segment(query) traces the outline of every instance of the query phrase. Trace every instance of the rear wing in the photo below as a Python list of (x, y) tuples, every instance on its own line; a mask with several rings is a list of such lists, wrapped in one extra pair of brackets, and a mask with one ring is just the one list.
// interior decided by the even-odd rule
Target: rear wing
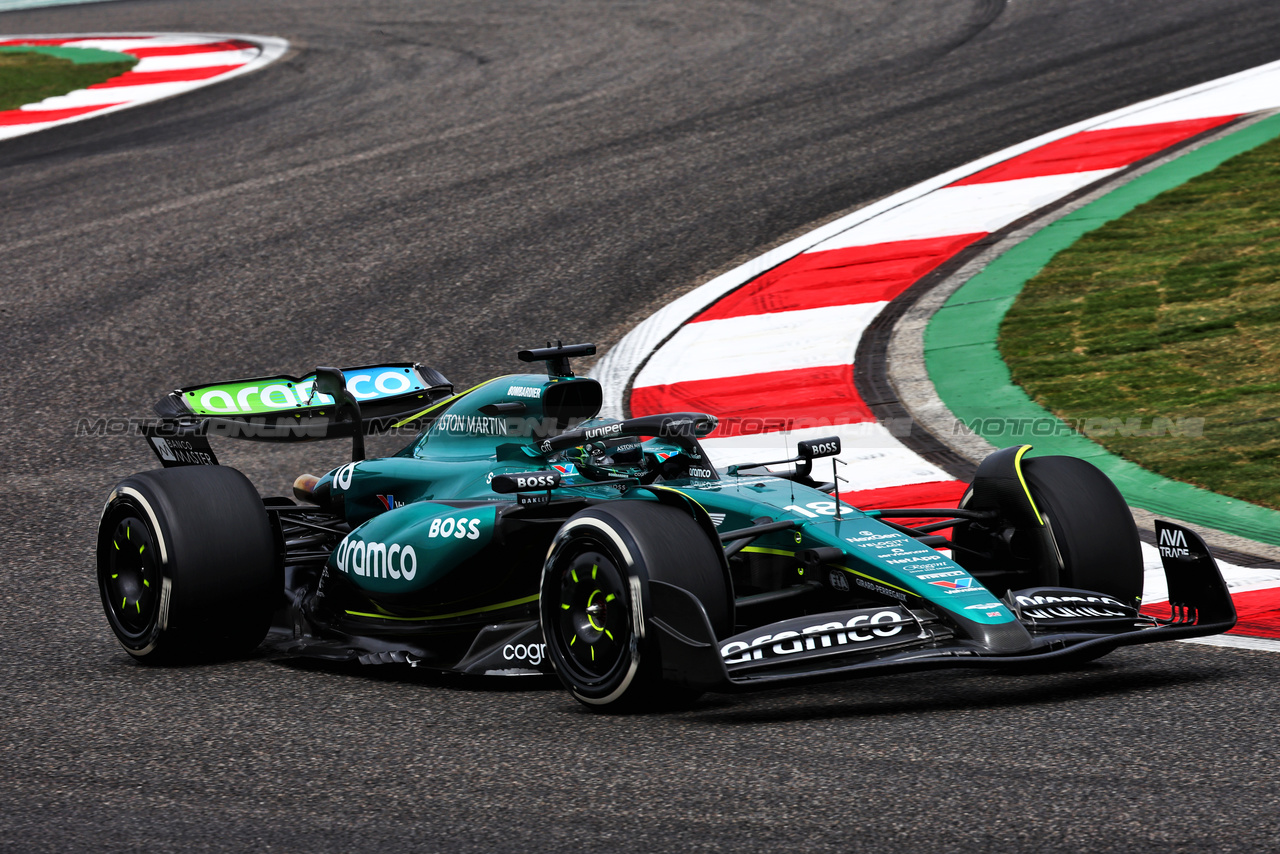
[[(282, 375), (244, 379), (178, 388), (154, 405), (161, 422), (143, 430), (164, 465), (209, 464), (201, 453), (208, 453), (207, 435), (271, 442), (295, 442), (342, 438), (382, 432), (412, 416), (416, 426), (431, 422), (444, 407), (440, 406), (453, 395), (453, 384), (433, 368), (411, 363), (390, 363), (341, 369), (346, 395), (358, 402), (359, 418), (353, 417), (348, 405), (318, 390), (316, 371), (302, 377)], [(196, 455), (185, 461), (173, 451), (182, 447)]]

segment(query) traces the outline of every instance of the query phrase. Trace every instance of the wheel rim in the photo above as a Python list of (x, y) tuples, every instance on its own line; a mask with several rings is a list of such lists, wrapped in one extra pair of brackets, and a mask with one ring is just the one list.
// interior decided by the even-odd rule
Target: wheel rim
[(597, 548), (587, 547), (576, 551), (560, 564), (559, 572), (559, 595), (556, 602), (557, 616), (556, 625), (565, 662), (580, 680), (590, 683), (605, 681), (618, 669), (629, 662), (632, 630), (625, 577), (608, 554)]
[(130, 638), (143, 638), (152, 629), (159, 604), (162, 580), (156, 555), (155, 540), (145, 522), (134, 514), (124, 514), (106, 531), (107, 539), (103, 544), (99, 570), (102, 595), (111, 621), (119, 633)]

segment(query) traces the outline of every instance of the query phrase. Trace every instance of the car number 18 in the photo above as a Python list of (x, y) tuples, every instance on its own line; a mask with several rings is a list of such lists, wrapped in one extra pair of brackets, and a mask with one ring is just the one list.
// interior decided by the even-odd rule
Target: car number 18
[[(823, 516), (835, 516), (837, 506), (835, 502), (829, 501), (816, 501), (807, 503), (804, 507), (789, 505), (783, 508), (809, 518), (817, 518)], [(855, 508), (848, 505), (840, 504), (840, 513), (854, 512)]]

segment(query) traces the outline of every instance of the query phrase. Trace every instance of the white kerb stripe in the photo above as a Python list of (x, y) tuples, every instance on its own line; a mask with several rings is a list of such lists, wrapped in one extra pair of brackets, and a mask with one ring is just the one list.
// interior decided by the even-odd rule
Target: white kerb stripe
[(1118, 118), (1101, 125), (1099, 129), (1107, 129), (1250, 113), (1280, 108), (1280, 69), (1272, 68), (1249, 78), (1170, 101), (1133, 114)]
[[(839, 475), (849, 482), (840, 484), (841, 491), (874, 489), (927, 482), (954, 480), (950, 475), (925, 461), (904, 446), (881, 424), (874, 422), (861, 423), (701, 440), (704, 450), (718, 468), (749, 462), (773, 460), (794, 456), (797, 441), (839, 436), (843, 448), (837, 459), (847, 464), (838, 467)], [(821, 482), (830, 478), (831, 458), (822, 458), (814, 463), (814, 477)]]
[(94, 48), (107, 51), (120, 52), (139, 48), (184, 47), (214, 43), (224, 39), (216, 38), (147, 36), (133, 38), (87, 38), (69, 41), (63, 47)]
[[(1218, 565), (1231, 594), (1280, 587), (1280, 570), (1250, 567), (1243, 567), (1219, 560)], [(1168, 596), (1167, 580), (1157, 549), (1143, 542), (1142, 549), (1144, 564), (1144, 586), (1143, 601), (1147, 603), (1167, 602)]]
[(946, 187), (906, 203), (812, 247), (808, 252), (814, 252), (904, 240), (996, 231), (1076, 190), (1118, 170), (1108, 169), (979, 184)]
[(80, 89), (61, 96), (50, 97), (38, 103), (24, 106), (23, 111), (60, 110), (64, 109), (112, 104), (145, 102), (171, 96), (205, 85), (210, 80), (201, 80), (116, 87), (100, 89)]
[(1270, 652), (1280, 652), (1280, 640), (1265, 638), (1258, 638), (1226, 634), (1199, 638), (1179, 639), (1181, 642)]
[(142, 58), (131, 70), (136, 73), (180, 70), (245, 64), (253, 60), (259, 52), (256, 48), (205, 53), (183, 54), (168, 56), (152, 56)]
[(635, 387), (740, 376), (769, 372), (852, 364), (857, 343), (864, 329), (887, 303), (882, 301), (860, 304), (713, 320), (685, 325), (653, 356), (635, 381)]

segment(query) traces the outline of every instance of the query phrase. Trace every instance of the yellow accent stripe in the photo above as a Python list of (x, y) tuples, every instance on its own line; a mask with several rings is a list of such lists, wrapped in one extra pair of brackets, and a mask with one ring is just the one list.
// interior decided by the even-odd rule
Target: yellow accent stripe
[(1020, 482), (1028, 501), (1036, 515), (1038, 523), (1043, 526), (1044, 522), (1032, 497), (1021, 468), (1021, 461), (1023, 456), (1032, 449), (1032, 445), (1025, 445), (1020, 447), (1015, 457), (1014, 463), (1014, 467)]
[(899, 587), (874, 576), (868, 575), (849, 568), (841, 566), (839, 568), (846, 572), (862, 577), (881, 585), (905, 593), (918, 597), (919, 594), (907, 589)]
[(353, 616), (402, 621), (425, 621), (446, 619), (493, 611), (525, 604), (536, 602), (540, 596), (536, 594), (524, 598), (459, 612), (441, 615), (417, 617), (402, 617), (345, 610), (346, 614)]
[(740, 550), (744, 552), (767, 554), (788, 557), (794, 557), (796, 552), (765, 547), (747, 546)]
[(650, 484), (646, 488), (653, 491), (659, 490), (672, 493), (679, 496), (685, 500), (694, 504), (710, 516), (709, 512), (697, 499), (674, 488)]
[(462, 392), (455, 394), (429, 407), (394, 424), (392, 428), (398, 428), (406, 424), (410, 423), (427, 414), (441, 407), (451, 403), (468, 394), (482, 387), (505, 377), (499, 377), (480, 383), (475, 386)]

